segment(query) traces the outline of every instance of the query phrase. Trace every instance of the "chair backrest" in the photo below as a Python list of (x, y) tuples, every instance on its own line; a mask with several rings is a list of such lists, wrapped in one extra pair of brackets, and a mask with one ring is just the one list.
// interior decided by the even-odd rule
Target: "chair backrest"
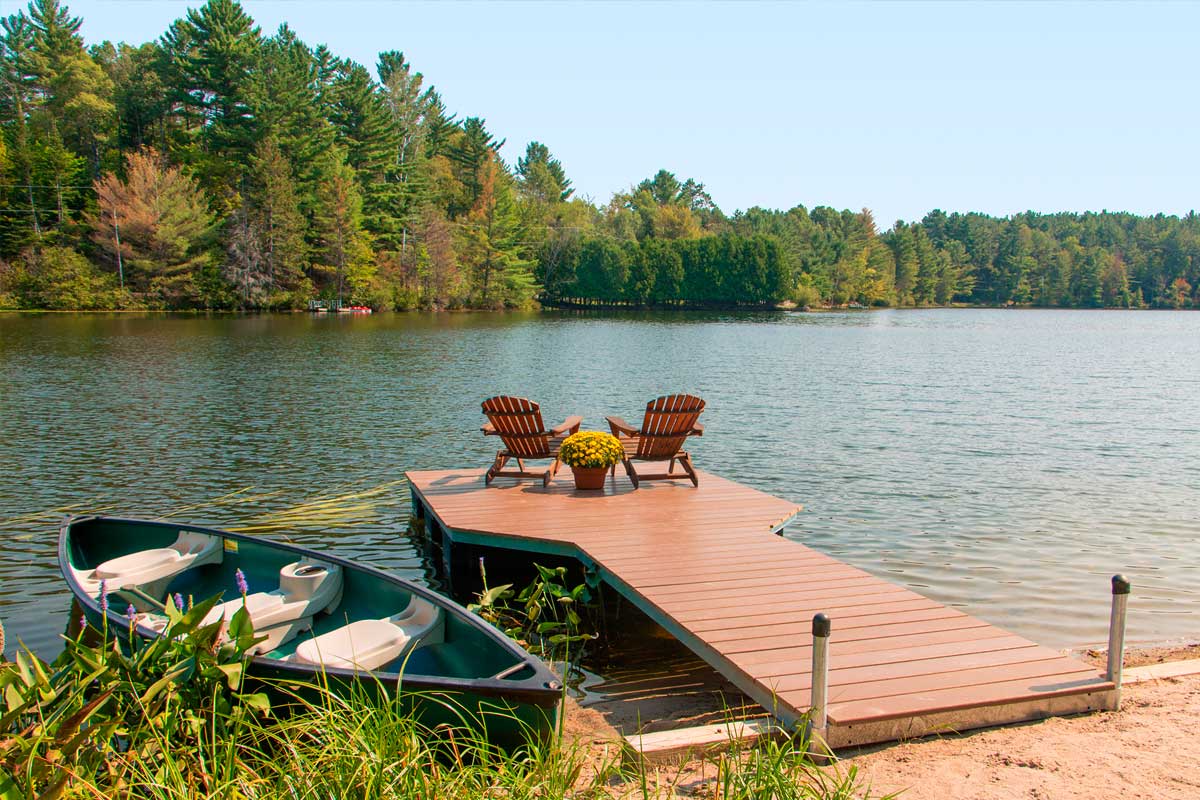
[(524, 398), (505, 396), (496, 396), (483, 401), (482, 410), (500, 437), (510, 455), (517, 458), (550, 458), (550, 435), (544, 426), (539, 404)]
[(663, 460), (671, 458), (680, 450), (704, 408), (706, 403), (701, 398), (684, 394), (676, 394), (657, 398), (647, 404), (635, 457), (644, 460)]

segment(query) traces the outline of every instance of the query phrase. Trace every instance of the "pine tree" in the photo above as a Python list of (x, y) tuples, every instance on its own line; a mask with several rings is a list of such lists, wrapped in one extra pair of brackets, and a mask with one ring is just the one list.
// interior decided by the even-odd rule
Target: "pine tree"
[(257, 66), (248, 90), (255, 110), (255, 134), (259, 143), (271, 139), (291, 169), (291, 178), (296, 185), (298, 207), (309, 216), (313, 212), (324, 155), (334, 143), (335, 135), (332, 125), (324, 115), (318, 91), (322, 67), (313, 50), (299, 40), (291, 29), (284, 24), (274, 36), (265, 40), (258, 53)]
[(72, 152), (87, 159), (94, 177), (99, 171), (104, 150), (116, 130), (115, 106), (112, 101), (113, 87), (111, 80), (101, 67), (83, 48), (83, 40), (79, 33), (82, 22), (78, 17), (71, 17), (66, 9), (56, 0), (34, 0), (29, 6), (38, 89), (44, 98), (46, 117), (42, 128), (60, 138)]
[(484, 173), (487, 168), (499, 155), (499, 151), (504, 144), (504, 140), (498, 140), (486, 130), (484, 119), (471, 116), (464, 121), (461, 133), (449, 149), (448, 156), (457, 169), (456, 176), (466, 189), (465, 199), (459, 207), (451, 209), (451, 219), (459, 212), (472, 208), (477, 204), (483, 189)]
[(428, 103), (421, 95), (423, 76), (412, 71), (403, 54), (396, 51), (380, 53), (378, 67), (383, 101), (390, 115), (395, 144), (392, 159), (379, 190), (379, 201), (389, 209), (389, 215), (379, 221), (375, 234), (382, 247), (400, 251), (402, 259), (407, 258), (408, 239), (422, 205), (428, 201), (429, 176), (427, 166), (428, 156), (425, 145)]
[(463, 222), (458, 250), (461, 261), (472, 274), (478, 304), (485, 307), (526, 306), (539, 291), (531, 270), (532, 262), (522, 256), (521, 232), (512, 193), (511, 178), (493, 158), (488, 158), (479, 169), (480, 190), (477, 200)]
[(454, 115), (448, 113), (439, 93), (431, 86), (422, 96), (424, 141), (428, 158), (447, 155), (454, 133), (458, 128)]
[(29, 121), (38, 114), (44, 99), (38, 89), (38, 60), (34, 51), (35, 35), (33, 25), (25, 14), (19, 13), (0, 20), (4, 35), (0, 42), (0, 64), (3, 70), (0, 98), (0, 108), (8, 137), (11, 184), (0, 189), (6, 196), (8, 212), (0, 223), (0, 245), (6, 255), (14, 255), (31, 242), (41, 239), (46, 211), (38, 196), (34, 174), (34, 134)]
[(163, 40), (164, 50), (170, 61), (171, 71), (168, 82), (173, 100), (201, 148), (201, 173), (211, 188), (227, 188), (239, 164), (245, 164), (253, 147), (254, 131), (254, 112), (250, 104), (250, 79), (260, 43), (260, 30), (235, 0), (209, 0), (200, 9), (188, 9), (186, 17), (173, 25)]
[(306, 222), (300, 211), (296, 188), (291, 177), (291, 166), (273, 138), (266, 138), (257, 146), (253, 159), (252, 202), (253, 211), (251, 215), (260, 238), (263, 263), (268, 286), (288, 290), (294, 289), (302, 278), (308, 263), (308, 250), (304, 237)]
[(913, 293), (920, 267), (919, 259), (913, 238), (906, 224), (902, 221), (896, 221), (891, 238), (895, 261), (895, 276), (894, 281), (895, 301), (898, 306), (910, 305), (914, 302)]
[(418, 225), (418, 238), (421, 243), (417, 269), (423, 302), (431, 307), (440, 308), (459, 306), (464, 302), (463, 280), (454, 246), (454, 236), (450, 224), (438, 211), (427, 205)]
[(368, 238), (363, 230), (362, 200), (353, 171), (346, 162), (344, 153), (335, 147), (329, 155), (325, 165), (325, 173), (318, 191), (314, 225), (318, 243), (317, 258), (322, 271), (330, 278), (330, 290), (339, 305), (367, 286), (374, 274)]
[(127, 155), (124, 180), (110, 173), (95, 181), (97, 209), (87, 215), (93, 243), (114, 269), (120, 264), (125, 285), (137, 292), (152, 292), (158, 300), (170, 305), (185, 304), (197, 298), (193, 275), (209, 258), (206, 248), (215, 222), (203, 192), (197, 182), (178, 168), (166, 166), (159, 154), (150, 149)]
[(151, 146), (165, 153), (169, 146), (166, 129), (166, 119), (170, 106), (166, 98), (167, 90), (160, 70), (163, 56), (159, 46), (153, 42), (134, 47), (124, 44), (114, 47), (106, 41), (98, 50), (102, 55), (101, 62), (113, 86), (114, 112), (117, 118), (115, 149), (120, 153)]
[(363, 199), (364, 226), (373, 233), (393, 233), (400, 228), (393, 216), (395, 195), (387, 179), (394, 166), (398, 139), (390, 111), (376, 85), (365, 68), (351, 62), (341, 61), (329, 91), (331, 119), (340, 144), (344, 147), (348, 163), (357, 178)]
[(534, 201), (546, 204), (566, 202), (574, 192), (559, 160), (553, 158), (548, 147), (538, 142), (529, 142), (525, 156), (518, 159), (516, 174), (523, 194)]

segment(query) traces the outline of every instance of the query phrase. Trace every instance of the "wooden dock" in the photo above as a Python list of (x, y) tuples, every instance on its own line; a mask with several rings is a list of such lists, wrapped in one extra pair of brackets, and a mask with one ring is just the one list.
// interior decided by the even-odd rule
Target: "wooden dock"
[(485, 488), (481, 470), (417, 471), (408, 473), (415, 512), (447, 542), (575, 557), (785, 724), (796, 725), (810, 704), (812, 651), (811, 618), (819, 611), (832, 617), (827, 743), (835, 748), (1114, 707), (1117, 696), (1114, 685), (1094, 668), (777, 535), (800, 510), (795, 504), (711, 474), (701, 473), (699, 489), (684, 481), (644, 484), (636, 491), (620, 473), (602, 491), (576, 492), (566, 468), (551, 485), (502, 479)]

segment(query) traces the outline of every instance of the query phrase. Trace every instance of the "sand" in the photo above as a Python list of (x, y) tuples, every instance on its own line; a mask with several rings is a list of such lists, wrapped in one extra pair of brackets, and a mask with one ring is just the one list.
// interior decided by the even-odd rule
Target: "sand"
[(1110, 797), (1200, 799), (1200, 674), (1182, 678), (1141, 683), (1123, 688), (1123, 710), (1047, 720), (949, 737), (888, 746), (844, 758), (842, 766), (857, 765), (877, 793), (904, 789), (904, 800), (1022, 798), (1045, 800)]
[[(1033, 798), (1040, 800), (1110, 797), (1200, 799), (1200, 674), (1125, 685), (1122, 710), (1047, 720), (843, 752), (833, 771), (857, 767), (872, 797), (900, 791), (902, 800), (990, 800), (994, 798)], [(567, 716), (568, 736), (593, 749), (597, 761), (612, 757), (621, 735), (641, 729), (660, 729), (707, 723), (734, 707), (753, 717), (753, 704), (743, 706), (736, 690), (721, 678), (666, 647), (676, 680), (665, 680), (657, 670), (630, 670), (609, 684), (610, 694), (591, 701), (586, 708), (572, 707)], [(681, 766), (654, 769), (655, 784), (677, 786), (676, 796), (710, 797), (712, 768), (694, 760)], [(1127, 667), (1200, 657), (1200, 645), (1134, 649), (1126, 654)], [(1094, 651), (1078, 655), (1097, 664), (1104, 664), (1105, 653)], [(626, 796), (631, 787), (613, 786), (614, 796)]]

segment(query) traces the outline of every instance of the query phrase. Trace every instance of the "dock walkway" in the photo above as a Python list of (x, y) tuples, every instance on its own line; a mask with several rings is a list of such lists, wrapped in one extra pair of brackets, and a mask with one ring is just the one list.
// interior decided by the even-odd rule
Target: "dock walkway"
[(776, 534), (801, 510), (795, 504), (715, 475), (701, 473), (698, 489), (685, 482), (653, 482), (635, 491), (624, 475), (608, 481), (603, 491), (576, 492), (567, 469), (550, 485), (499, 479), (485, 488), (481, 470), (409, 471), (415, 511), (438, 527), (449, 542), (569, 556), (579, 560), (785, 724), (796, 724), (808, 707), (811, 692), (812, 616), (821, 611), (832, 617), (827, 742), (834, 748), (1113, 707), (1116, 690), (1096, 669)]

